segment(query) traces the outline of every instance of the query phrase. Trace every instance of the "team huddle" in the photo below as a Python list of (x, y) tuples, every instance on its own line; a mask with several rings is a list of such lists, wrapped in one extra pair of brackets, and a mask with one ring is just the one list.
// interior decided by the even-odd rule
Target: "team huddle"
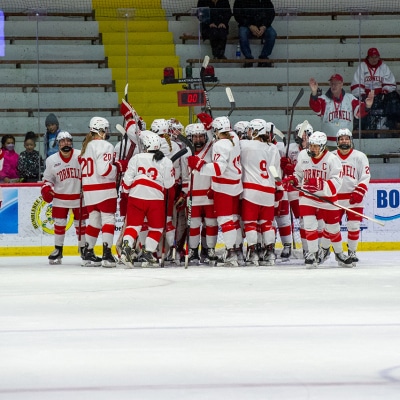
[[(275, 244), (279, 233), (282, 249), (279, 255), (280, 262), (287, 262), (293, 257), (294, 221), (298, 221), (304, 261), (307, 268), (315, 268), (329, 258), (332, 249), (339, 266), (354, 267), (358, 260), (356, 252), (360, 234), (364, 199), (370, 180), (368, 160), (365, 154), (353, 148), (352, 132), (348, 129), (339, 129), (336, 136), (337, 151), (327, 151), (327, 134), (314, 130), (307, 120), (295, 127), (295, 142), (284, 146), (283, 133), (270, 122), (260, 119), (238, 122), (232, 127), (228, 117), (213, 118), (205, 113), (198, 114), (198, 122), (184, 126), (177, 120), (155, 119), (148, 130), (129, 103), (123, 100), (120, 108), (125, 120), (122, 139), (115, 147), (108, 142), (109, 124), (105, 118), (93, 117), (89, 124), (89, 131), (80, 151), (72, 148), (72, 136), (63, 130), (57, 137), (59, 152), (47, 158), (41, 193), (44, 200), (53, 203), (52, 214), (54, 221), (55, 248), (49, 257), (50, 264), (61, 264), (68, 213), (72, 210), (83, 266), (115, 267), (119, 263), (127, 267), (163, 265), (169, 263), (190, 265), (205, 264), (220, 266), (259, 265), (274, 265), (277, 259)], [(117, 256), (112, 255), (118, 200), (120, 217), (124, 220), (121, 234), (116, 241)], [(347, 223), (347, 253), (343, 252), (342, 238), (340, 228), (342, 219)], [(100, 258), (93, 251), (101, 231), (103, 252)], [(216, 251), (219, 230), (225, 247), (222, 254)]]

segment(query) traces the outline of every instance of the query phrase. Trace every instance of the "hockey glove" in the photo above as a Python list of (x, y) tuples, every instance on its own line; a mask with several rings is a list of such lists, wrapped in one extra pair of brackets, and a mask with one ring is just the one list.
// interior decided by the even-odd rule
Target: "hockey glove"
[(292, 164), (292, 160), (288, 157), (281, 157), (280, 162), (280, 166), (283, 171), (287, 165)]
[(184, 210), (186, 205), (187, 194), (183, 192), (181, 192), (175, 203), (176, 211), (179, 212)]
[(122, 100), (120, 108), (120, 114), (124, 116), (125, 120), (133, 118), (136, 113), (136, 112), (130, 104), (123, 99)]
[(302, 188), (312, 193), (314, 193), (323, 189), (324, 185), (324, 181), (323, 179), (318, 177), (319, 178), (311, 178), (305, 181)]
[(289, 176), (289, 175), (293, 175), (295, 169), (295, 165), (291, 164), (287, 164), (282, 170), (283, 170), (284, 175)]
[(207, 197), (209, 200), (213, 200), (214, 198), (214, 190), (210, 188), (211, 189), (208, 189), (207, 193)]
[(361, 189), (357, 188), (356, 187), (352, 193), (351, 192), (349, 203), (352, 204), (358, 204), (362, 202), (364, 197), (364, 193)]
[(46, 185), (42, 187), (41, 192), (42, 197), (45, 202), (50, 203), (53, 201), (54, 196), (54, 192), (51, 186), (47, 185)]
[(124, 173), (126, 171), (128, 164), (129, 160), (121, 159), (122, 160), (115, 161), (114, 164), (116, 166), (118, 174), (119, 173)]
[(283, 186), (285, 190), (290, 190), (292, 186), (298, 186), (299, 184), (298, 180), (297, 179), (294, 175), (289, 175), (291, 176), (288, 176), (281, 181)]
[(125, 217), (127, 212), (127, 207), (129, 195), (128, 193), (122, 193), (120, 194), (119, 213), (121, 217)]
[(197, 117), (203, 124), (206, 130), (210, 130), (212, 126), (213, 119), (209, 114), (205, 113), (201, 113), (197, 114)]
[(276, 189), (278, 190), (275, 190), (275, 196), (274, 201), (276, 202), (280, 202), (282, 200), (284, 193), (284, 191), (280, 189)]
[(188, 165), (192, 170), (196, 170), (199, 171), (206, 162), (202, 159), (197, 156), (189, 156), (188, 159)]

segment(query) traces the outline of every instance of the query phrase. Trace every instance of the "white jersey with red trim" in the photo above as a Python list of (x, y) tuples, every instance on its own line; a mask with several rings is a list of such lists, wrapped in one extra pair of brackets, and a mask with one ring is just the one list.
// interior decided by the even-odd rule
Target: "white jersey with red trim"
[(97, 139), (92, 139), (87, 146), (84, 155), (81, 157), (82, 161), (82, 179), (85, 204), (90, 205), (97, 204), (105, 200), (117, 197), (116, 186), (116, 178), (117, 172), (116, 168), (113, 164), (114, 149), (113, 145), (105, 140)]
[[(338, 193), (342, 184), (342, 167), (338, 157), (329, 151), (326, 150), (320, 159), (312, 158), (308, 155), (307, 150), (302, 150), (299, 154), (294, 174), (298, 180), (301, 187), (303, 187), (304, 181), (313, 178), (322, 178), (324, 181), (323, 189), (315, 192), (315, 194), (332, 202), (336, 202), (338, 198)], [(325, 202), (317, 197), (300, 192), (300, 205), (306, 205), (329, 210), (338, 209), (335, 206)]]
[(379, 94), (383, 92), (389, 93), (395, 91), (397, 87), (395, 78), (389, 67), (385, 63), (381, 62), (374, 66), (370, 66), (364, 61), (362, 61), (356, 70), (351, 85), (351, 91), (354, 96), (359, 97), (364, 95), (368, 95), (371, 90), (374, 90), (375, 95)]
[(43, 178), (44, 186), (48, 185), (52, 187), (54, 192), (54, 197), (52, 203), (54, 207), (69, 208), (78, 208), (80, 205), (81, 181), (81, 167), (79, 159), (80, 154), (80, 150), (73, 149), (69, 158), (64, 158), (60, 152), (55, 153), (46, 159), (45, 172), (44, 170)]
[(210, 176), (212, 177), (212, 184), (211, 186), (214, 191), (224, 193), (233, 196), (239, 195), (243, 189), (241, 179), (242, 174), (240, 158), (240, 150), (239, 141), (234, 138), (228, 139), (219, 139), (213, 144), (212, 153), (212, 162), (204, 165), (200, 170), (200, 174)]
[[(173, 155), (180, 151), (180, 147), (179, 146), (176, 142), (171, 140), (167, 141), (164, 136), (160, 136), (161, 142), (161, 151), (170, 159), (171, 159)], [(175, 180), (179, 180), (181, 176), (181, 169), (180, 158), (173, 163), (173, 164), (175, 171)]]
[(321, 129), (322, 132), (326, 133), (327, 137), (327, 145), (334, 147), (336, 146), (336, 135), (339, 129), (346, 129), (353, 130), (354, 115), (359, 115), (360, 111), (362, 117), (366, 115), (365, 107), (365, 103), (361, 101), (361, 109), (359, 100), (351, 94), (345, 93), (340, 100), (332, 99), (325, 95), (321, 95), (316, 99), (310, 98), (310, 106), (314, 112), (315, 112), (322, 118)]
[(159, 161), (153, 160), (154, 154), (152, 153), (140, 153), (131, 158), (128, 164), (128, 168), (124, 175), (122, 183), (122, 191), (129, 193), (129, 196), (145, 200), (164, 200), (164, 189), (169, 189), (175, 184), (174, 173), (174, 169), (171, 160), (167, 157), (165, 157)]
[[(340, 161), (342, 166), (342, 176), (343, 180), (342, 185), (339, 191), (338, 198), (341, 205), (348, 207), (355, 207), (355, 205), (350, 205), (349, 201), (351, 193), (357, 188), (359, 192), (366, 194), (370, 180), (370, 170), (368, 158), (363, 152), (353, 149), (346, 155), (342, 155), (339, 150), (331, 152), (336, 155)], [(358, 203), (356, 206), (360, 206)]]
[[(197, 171), (193, 171), (193, 187), (191, 191), (192, 197), (192, 206), (198, 206), (209, 205), (213, 204), (213, 200), (208, 198), (207, 194), (211, 187), (211, 176), (202, 175)], [(182, 191), (186, 194), (188, 194), (190, 183), (191, 178), (191, 174), (189, 170), (187, 159), (190, 155), (190, 151), (181, 158), (182, 172)], [(203, 149), (195, 153), (199, 157), (208, 163), (212, 162), (212, 152), (210, 147), (212, 144), (207, 142)]]
[(242, 198), (256, 204), (268, 206), (274, 206), (275, 187), (276, 187), (275, 181), (269, 170), (269, 166), (274, 166), (281, 177), (280, 164), (280, 157), (278, 147), (275, 145), (262, 142), (255, 140), (240, 140), (241, 156), (241, 163), (243, 172), (242, 179), (243, 189)]

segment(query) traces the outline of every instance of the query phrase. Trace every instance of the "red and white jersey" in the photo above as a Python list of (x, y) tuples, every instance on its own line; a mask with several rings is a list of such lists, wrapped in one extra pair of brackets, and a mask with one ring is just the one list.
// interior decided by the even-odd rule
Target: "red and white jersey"
[(114, 148), (112, 144), (105, 140), (97, 139), (93, 139), (88, 144), (84, 154), (81, 158), (82, 164), (82, 180), (85, 203), (87, 205), (91, 205), (100, 203), (108, 199), (117, 197), (116, 186), (116, 180), (117, 172), (116, 168), (113, 164)]
[(395, 77), (388, 66), (380, 60), (376, 66), (372, 66), (365, 61), (362, 61), (355, 72), (351, 85), (351, 91), (354, 96), (359, 97), (364, 95), (368, 95), (371, 90), (375, 90), (375, 95), (379, 94), (383, 92), (389, 93), (395, 91), (397, 87)]
[[(338, 198), (338, 193), (342, 184), (342, 166), (337, 156), (326, 150), (321, 158), (318, 159), (312, 158), (308, 155), (307, 150), (302, 150), (299, 155), (294, 174), (298, 180), (301, 187), (303, 187), (304, 180), (307, 180), (311, 178), (322, 178), (324, 181), (323, 189), (319, 191), (315, 192), (315, 194), (332, 202), (336, 202)], [(335, 206), (325, 202), (317, 197), (300, 192), (300, 205), (306, 205), (329, 210), (338, 209)]]
[(171, 160), (167, 157), (165, 157), (159, 161), (153, 160), (154, 154), (152, 153), (140, 153), (132, 157), (130, 160), (122, 182), (122, 191), (129, 194), (130, 197), (146, 200), (164, 200), (164, 189), (168, 189), (173, 186), (175, 182), (174, 173), (174, 169)]
[(350, 205), (349, 201), (351, 193), (357, 188), (363, 193), (367, 192), (370, 180), (370, 170), (368, 158), (363, 152), (353, 149), (346, 155), (342, 155), (339, 150), (331, 152), (336, 155), (340, 161), (342, 166), (342, 176), (343, 180), (342, 185), (339, 191), (338, 198), (341, 205), (348, 207), (354, 207), (354, 205)]
[(242, 140), (240, 143), (241, 151), (242, 179), (243, 189), (242, 198), (247, 200), (255, 204), (270, 206), (274, 206), (275, 190), (276, 186), (275, 181), (269, 170), (269, 166), (274, 166), (281, 177), (280, 164), (280, 157), (278, 147), (275, 145), (266, 143), (256, 140)]
[[(180, 151), (180, 147), (176, 142), (171, 140), (167, 140), (162, 136), (160, 136), (161, 142), (161, 148), (160, 150), (170, 159), (171, 159), (173, 155)], [(181, 167), (180, 158), (173, 163), (173, 164), (175, 171), (175, 180), (179, 180), (181, 176)]]
[[(213, 204), (213, 199), (208, 199), (207, 194), (211, 186), (211, 176), (202, 175), (197, 171), (193, 171), (193, 186), (191, 191), (192, 197), (192, 206), (198, 206), (209, 205)], [(182, 191), (186, 194), (188, 194), (191, 179), (191, 175), (189, 169), (187, 159), (191, 152), (187, 152), (181, 159), (182, 171)], [(202, 150), (196, 153), (197, 156), (209, 163), (212, 161), (212, 152), (210, 147), (213, 144), (207, 142)]]
[(331, 98), (326, 95), (322, 95), (315, 99), (312, 95), (309, 104), (312, 110), (318, 114), (322, 119), (321, 129), (327, 136), (327, 145), (336, 147), (336, 135), (339, 129), (346, 129), (353, 130), (353, 124), (354, 116), (358, 117), (361, 112), (361, 117), (366, 116), (365, 103), (360, 101), (353, 95), (343, 91), (340, 99), (335, 99)]
[(54, 198), (52, 202), (53, 206), (64, 208), (78, 208), (80, 205), (81, 181), (81, 167), (79, 158), (80, 154), (80, 150), (73, 149), (69, 158), (64, 158), (60, 152), (55, 153), (46, 159), (45, 172), (44, 170), (43, 178), (44, 186), (48, 185), (52, 187), (54, 192)]
[(212, 153), (212, 162), (204, 165), (201, 169), (200, 174), (210, 176), (212, 177), (212, 184), (211, 186), (214, 191), (224, 193), (233, 196), (239, 195), (243, 189), (241, 180), (242, 170), (240, 159), (240, 149), (239, 140), (235, 134), (232, 139), (219, 139), (213, 144)]

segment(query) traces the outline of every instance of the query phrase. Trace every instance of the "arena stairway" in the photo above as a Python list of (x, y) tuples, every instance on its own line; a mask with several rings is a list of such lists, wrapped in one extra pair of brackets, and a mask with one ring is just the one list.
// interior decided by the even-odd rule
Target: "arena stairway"
[(118, 0), (112, 2), (112, 9), (105, 8), (104, 1), (94, 0), (93, 5), (108, 62), (108, 67), (112, 69), (112, 75), (120, 102), (124, 95), (125, 86), (128, 82), (128, 100), (148, 125), (156, 118), (178, 118), (184, 125), (188, 123), (188, 108), (178, 107), (176, 91), (181, 89), (175, 85), (162, 85), (164, 67), (174, 67), (176, 75), (182, 76), (179, 57), (175, 53), (175, 47), (173, 35), (168, 29), (168, 23), (163, 9), (159, 0), (150, 0), (145, 2), (137, 0), (130, 1)]

